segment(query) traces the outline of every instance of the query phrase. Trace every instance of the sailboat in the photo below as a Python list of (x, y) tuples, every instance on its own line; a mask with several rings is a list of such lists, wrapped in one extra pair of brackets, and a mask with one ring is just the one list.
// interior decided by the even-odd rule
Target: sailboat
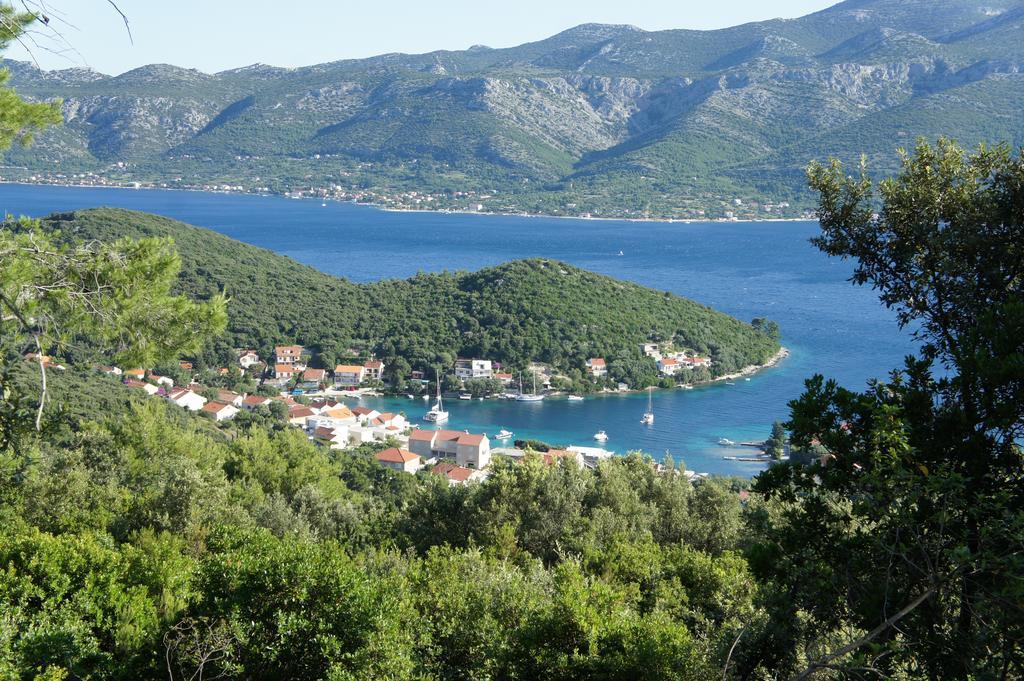
[(443, 409), (443, 405), (442, 400), (439, 379), (439, 374), (437, 377), (437, 389), (436, 402), (424, 417), (424, 420), (440, 424), (447, 422), (449, 417), (449, 413)]
[(516, 398), (517, 401), (526, 402), (538, 402), (543, 400), (545, 396), (542, 394), (536, 394), (536, 372), (532, 372), (533, 378), (533, 394), (524, 394), (522, 391), (522, 381), (520, 375), (520, 393)]
[(654, 415), (652, 405), (652, 392), (653, 388), (648, 387), (648, 402), (647, 411), (643, 415), (641, 419), (641, 423), (647, 425), (652, 425), (654, 422)]

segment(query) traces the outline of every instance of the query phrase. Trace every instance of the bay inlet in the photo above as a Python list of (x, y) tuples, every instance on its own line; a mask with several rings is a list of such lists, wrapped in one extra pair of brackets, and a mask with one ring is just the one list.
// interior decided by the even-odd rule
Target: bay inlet
[[(641, 425), (647, 393), (599, 395), (578, 403), (554, 397), (538, 404), (507, 401), (452, 401), (449, 427), (490, 434), (507, 427), (519, 438), (534, 438), (557, 444), (593, 445), (592, 435), (600, 429), (608, 432), (607, 448), (618, 453), (640, 449), (660, 460), (667, 452), (695, 471), (750, 476), (762, 470), (764, 465), (723, 459), (744, 453), (717, 445), (720, 437), (738, 442), (765, 438), (773, 420), (787, 418), (787, 402), (800, 394), (805, 379), (818, 372), (854, 389), (900, 365), (914, 346), (871, 290), (850, 285), (851, 264), (822, 256), (808, 241), (818, 230), (815, 222), (676, 223), (423, 213), (395, 213), (349, 204), (289, 200), (285, 198), (193, 192), (0, 184), (0, 208), (11, 214), (37, 216), (81, 208), (112, 206), (156, 213), (213, 230), (357, 282), (410, 276), (419, 271), (472, 270), (517, 258), (546, 257), (690, 298), (747, 321), (762, 315), (778, 322), (790, 356), (778, 365), (728, 385), (722, 382), (687, 390), (654, 391), (655, 424)], [(428, 407), (418, 400), (368, 397), (364, 402), (402, 411), (417, 422)]]

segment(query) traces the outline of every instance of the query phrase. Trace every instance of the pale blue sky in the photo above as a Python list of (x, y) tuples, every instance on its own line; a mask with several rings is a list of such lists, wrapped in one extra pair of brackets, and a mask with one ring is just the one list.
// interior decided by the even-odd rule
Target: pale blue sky
[[(576, 25), (589, 22), (632, 24), (647, 30), (678, 28), (710, 29), (778, 17), (797, 17), (835, 4), (836, 0), (509, 0), (499, 3), (478, 0), (356, 1), (309, 0), (289, 3), (265, 0), (115, 0), (129, 18), (134, 42), (130, 42), (120, 18), (106, 0), (44, 0), (55, 16), (51, 23), (74, 49), (60, 56), (47, 50), (62, 47), (52, 36), (39, 35), (33, 52), (36, 62), (45, 69), (88, 65), (103, 73), (116, 74), (144, 64), (164, 62), (211, 72), (260, 62), (280, 66), (298, 66), (392, 52), (420, 53), (440, 49), (463, 49), (473, 44), (505, 47), (540, 39)], [(13, 45), (5, 56), (12, 59), (28, 59), (26, 49)]]

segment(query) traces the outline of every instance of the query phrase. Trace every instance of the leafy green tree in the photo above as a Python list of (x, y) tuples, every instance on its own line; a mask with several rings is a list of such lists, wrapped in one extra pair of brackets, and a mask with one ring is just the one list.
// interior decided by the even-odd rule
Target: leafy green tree
[[(110, 244), (94, 242), (69, 246), (55, 242), (51, 235), (43, 232), (36, 221), (26, 220), (0, 227), (0, 307), (5, 311), (0, 320), (0, 339), (7, 354), (30, 349), (41, 355), (60, 350), (82, 336), (110, 351), (119, 361), (131, 366), (150, 366), (199, 349), (206, 339), (222, 331), (226, 323), (225, 299), (220, 295), (203, 304), (170, 294), (181, 262), (167, 239), (118, 240)], [(4, 407), (0, 431), (0, 447), (14, 443), (20, 415)], [(11, 382), (7, 368), (0, 375), (5, 405), (18, 405), (20, 388)], [(36, 428), (40, 428), (46, 395), (46, 373), (41, 361), (42, 389), (34, 419)]]
[(1024, 160), (1003, 146), (966, 153), (953, 142), (941, 139), (936, 147), (921, 141), (913, 155), (904, 155), (902, 174), (879, 183), (880, 211), (863, 165), (859, 176), (848, 178), (839, 162), (809, 167), (810, 184), (820, 195), (821, 236), (815, 242), (826, 254), (855, 259), (854, 283), (871, 285), (921, 343), (920, 356), (908, 358), (902, 371), (858, 394), (819, 376), (808, 381), (806, 393), (793, 402), (789, 430), (798, 449), (821, 444), (824, 463), (776, 465), (760, 476), (755, 485), (771, 502), (752, 519), (762, 539), (750, 553), (757, 572), (774, 585), (771, 626), (762, 641), (774, 641), (761, 664), (807, 678), (824, 669), (913, 678), (1013, 678), (1024, 674), (1024, 627), (1022, 574), (1024, 549), (1024, 461), (1019, 444), (1024, 430), (1024, 299)]
[(765, 450), (774, 460), (780, 460), (783, 456), (785, 452), (785, 448), (786, 436), (784, 427), (780, 421), (774, 421), (772, 427), (771, 435), (765, 440)]
[[(5, 86), (11, 74), (5, 68), (0, 70), (0, 152), (6, 151), (14, 143), (29, 144), (34, 133), (46, 127), (61, 122), (60, 102), (35, 103), (24, 100), (12, 89)], [(18, 11), (12, 4), (0, 3), (0, 52), (13, 41), (19, 38), (37, 19), (35, 13)]]

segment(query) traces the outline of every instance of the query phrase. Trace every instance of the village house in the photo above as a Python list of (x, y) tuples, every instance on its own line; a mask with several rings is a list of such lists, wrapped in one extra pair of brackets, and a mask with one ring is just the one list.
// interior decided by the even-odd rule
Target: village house
[(431, 430), (415, 429), (409, 436), (409, 450), (427, 459), (434, 457), (455, 459), (457, 465), (470, 468), (482, 469), (490, 463), (490, 444), (486, 435), (471, 434), (466, 432), (443, 430)]
[(123, 372), (121, 369), (115, 366), (105, 366), (101, 365), (96, 367), (96, 370), (106, 375), (121, 376)]
[(353, 412), (347, 406), (339, 404), (335, 406), (326, 408), (320, 412), (319, 417), (326, 418), (336, 423), (353, 424), (357, 422), (357, 418)]
[(659, 349), (659, 345), (655, 343), (645, 343), (641, 344), (641, 348), (642, 352), (645, 356), (653, 358), (657, 360), (661, 357)]
[(169, 389), (174, 388), (174, 382), (172, 378), (165, 376), (156, 375), (151, 373), (149, 377), (150, 381)]
[(383, 371), (385, 366), (383, 362), (379, 360), (371, 360), (364, 363), (363, 368), (363, 380), (381, 381), (383, 377)]
[(607, 368), (605, 358), (589, 358), (586, 363), (586, 367), (589, 374), (594, 377), (602, 377), (607, 375)]
[(471, 481), (483, 479), (486, 475), (483, 471), (459, 466), (452, 463), (443, 461), (438, 463), (431, 468), (431, 473), (445, 477), (451, 486), (458, 485), (464, 485)]
[(274, 353), (274, 363), (280, 365), (288, 364), (291, 365), (302, 365), (302, 355), (304, 348), (298, 345), (291, 345), (289, 346), (275, 346)]
[(138, 368), (124, 370), (123, 374), (125, 377), (141, 381), (145, 379), (145, 370)]
[(334, 374), (334, 385), (338, 388), (354, 388), (359, 386), (363, 380), (364, 376), (364, 367), (357, 365), (344, 365), (340, 364), (335, 367)]
[(368, 407), (358, 406), (351, 409), (352, 413), (360, 423), (365, 424), (376, 418), (380, 415), (380, 412)]
[(285, 383), (291, 380), (298, 372), (298, 370), (294, 364), (275, 364), (274, 371), (274, 379), (281, 383)]
[(712, 363), (711, 359), (707, 357), (697, 356), (694, 356), (685, 358), (685, 363), (689, 366), (694, 368), (699, 367), (710, 367)]
[(400, 472), (415, 473), (421, 467), (420, 456), (409, 451), (398, 448), (389, 448), (377, 453), (375, 457), (380, 464), (386, 467)]
[(167, 399), (175, 404), (191, 411), (200, 411), (208, 400), (197, 393), (187, 388), (177, 388), (170, 391), (167, 397)]
[(455, 377), (461, 380), (478, 379), (490, 379), (494, 373), (491, 360), (473, 359), (457, 359), (455, 365)]
[(288, 420), (291, 425), (303, 427), (306, 425), (307, 417), (316, 416), (317, 414), (315, 410), (307, 406), (299, 404), (295, 404), (289, 408), (288, 415)]
[(156, 395), (160, 390), (156, 385), (133, 379), (128, 379), (123, 383), (128, 387), (141, 389), (150, 395)]
[(511, 384), (514, 379), (513, 374), (509, 373), (502, 372), (494, 373), (493, 378), (501, 382), (502, 385), (507, 387)]
[(258, 353), (252, 349), (245, 349), (240, 351), (239, 352), (239, 364), (244, 369), (248, 369), (253, 366), (261, 363)]
[(249, 411), (253, 411), (259, 407), (265, 405), (269, 406), (271, 399), (268, 397), (257, 395), (248, 395), (242, 399), (241, 407)]
[(229, 390), (221, 389), (217, 389), (217, 401), (222, 403), (229, 404), (235, 407), (241, 408), (244, 397), (240, 394)]
[(323, 369), (306, 368), (303, 372), (300, 380), (299, 387), (309, 390), (318, 390), (323, 386), (326, 376), (326, 371)]
[(219, 422), (234, 418), (239, 411), (238, 407), (232, 404), (216, 401), (210, 401), (202, 407), (201, 411), (212, 415), (215, 420)]
[(657, 367), (659, 372), (667, 376), (675, 375), (682, 367), (682, 366), (677, 359), (669, 357), (663, 357), (657, 361)]
[(318, 426), (312, 430), (312, 436), (315, 442), (326, 445), (332, 449), (343, 449), (348, 446), (348, 429), (344, 426), (335, 427), (325, 426)]

